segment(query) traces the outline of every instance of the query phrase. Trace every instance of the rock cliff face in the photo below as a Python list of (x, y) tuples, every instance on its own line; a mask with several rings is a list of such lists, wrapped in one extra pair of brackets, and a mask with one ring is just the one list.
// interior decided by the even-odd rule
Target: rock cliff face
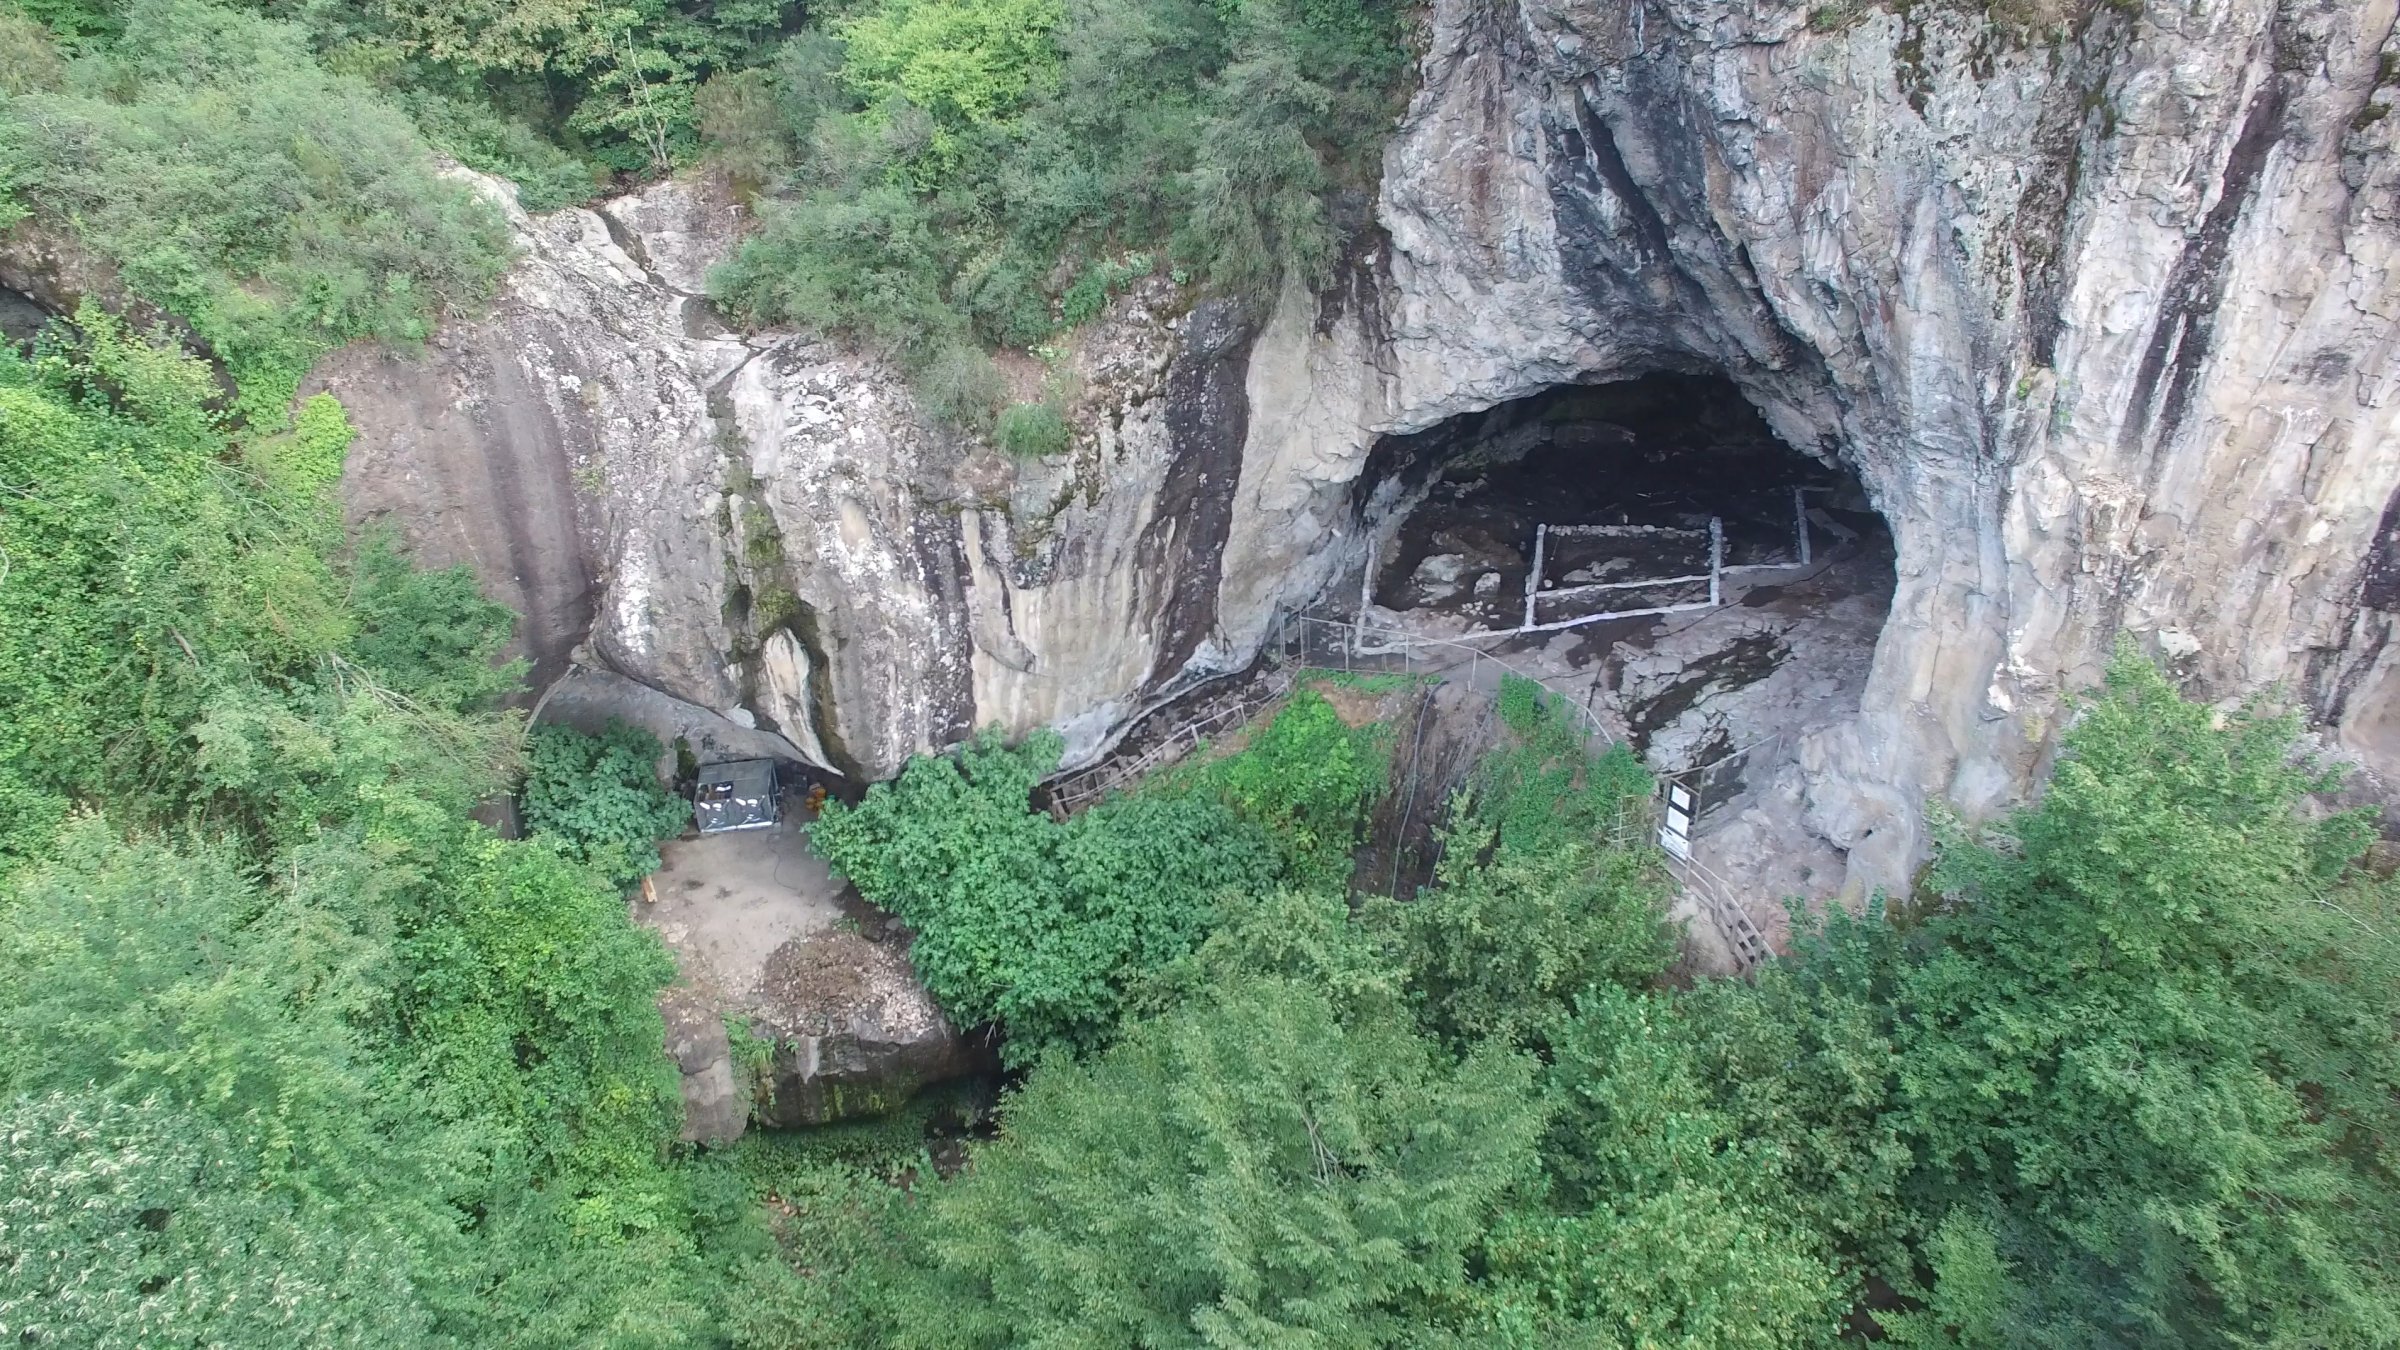
[(2390, 628), (2400, 602), (2399, 320), (2395, 0), (2011, 0), (1793, 5), (1712, 0), (1438, 0), (1417, 93), (1388, 150), (1376, 218), (1333, 289), (1256, 314), (1155, 289), (1126, 297), (1074, 342), (1078, 443), (1054, 462), (1017, 464), (927, 425), (890, 372), (803, 336), (726, 334), (692, 293), (738, 221), (698, 189), (674, 183), (602, 208), (518, 221), (527, 251), (496, 313), (413, 356), (346, 352), (322, 372), (364, 429), (348, 486), (356, 514), (389, 515), (434, 560), (468, 559), (529, 618), (525, 642), (546, 675), (575, 656), (784, 738), (798, 757), (871, 777), (982, 725), (1059, 725), (1086, 759), (1143, 707), (1207, 674), (1247, 663), (1276, 621), (1358, 567), (1377, 440), (1554, 386), (1674, 371), (1723, 373), (1794, 447), (1853, 468), (1895, 533), (1898, 585), (1856, 716), (1802, 746), (1808, 823), (1848, 857), (1851, 886), (1903, 883), (1922, 851), (1920, 802), (1944, 795), (1972, 814), (2000, 806), (2043, 767), (2065, 692), (2090, 681), (2122, 631), (2215, 694), (2286, 685), (2370, 768), (2400, 771), (2400, 693)]

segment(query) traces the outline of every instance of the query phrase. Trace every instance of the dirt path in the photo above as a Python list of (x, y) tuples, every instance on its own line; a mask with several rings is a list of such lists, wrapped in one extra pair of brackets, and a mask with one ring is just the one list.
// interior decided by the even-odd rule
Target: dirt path
[(658, 930), (678, 956), (685, 980), (705, 990), (723, 1007), (758, 999), (764, 991), (770, 956), (793, 939), (834, 929), (846, 915), (841, 900), (846, 885), (808, 848), (806, 826), (788, 821), (774, 828), (726, 833), (667, 842), (660, 850), (665, 864), (651, 880), (656, 902), (634, 901), (637, 919)]

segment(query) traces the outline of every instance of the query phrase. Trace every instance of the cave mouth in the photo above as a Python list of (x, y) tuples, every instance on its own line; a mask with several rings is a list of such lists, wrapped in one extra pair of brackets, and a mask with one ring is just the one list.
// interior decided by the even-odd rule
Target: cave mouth
[(53, 316), (48, 309), (25, 293), (0, 285), (0, 340), (20, 348), (26, 348), (32, 343), (42, 328)]
[(1662, 373), (1617, 383), (1559, 386), (1376, 444), (1356, 493), (1366, 555), (1335, 606), (1349, 613), (1351, 651), (1496, 685), (1501, 668), (1532, 676), (1585, 708), (1660, 774), (1699, 796), (1703, 830), (1750, 829), (1744, 852), (1796, 858), (1802, 874), (1757, 879), (1761, 887), (1814, 895), (1837, 883), (1841, 862), (1803, 848), (1797, 754), (1801, 737), (1856, 717), (1895, 584), (1893, 536), (1854, 472), (1788, 446), (1728, 378)]
[(1822, 576), (1847, 554), (1889, 552), (1889, 533), (1853, 474), (1790, 449), (1731, 382), (1720, 377), (1669, 374), (1599, 385), (1558, 387), (1378, 445), (1369, 476), (1370, 561), (1361, 603), (1407, 630), (1536, 634), (1704, 611), (1738, 601), (1758, 585)]

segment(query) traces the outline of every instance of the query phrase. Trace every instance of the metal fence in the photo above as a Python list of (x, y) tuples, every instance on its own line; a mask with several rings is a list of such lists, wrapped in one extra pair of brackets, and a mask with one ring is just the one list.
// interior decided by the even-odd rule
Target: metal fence
[[(1515, 675), (1536, 684), (1577, 715), (1586, 736), (1610, 745), (1630, 739), (1610, 711), (1594, 707), (1588, 688), (1580, 696), (1517, 663), (1481, 649), (1476, 643), (1517, 635), (1504, 630), (1445, 639), (1374, 625), (1359, 619), (1340, 619), (1305, 613), (1289, 617), (1285, 649), (1299, 654), (1310, 664), (1349, 670), (1387, 670), (1461, 678), (1470, 686), (1496, 692), (1502, 674)], [(1737, 888), (1686, 849), (1669, 851), (1671, 873), (1715, 928), (1739, 969), (1747, 972), (1774, 954), (1742, 903)], [(1694, 824), (1753, 755), (1782, 739), (1780, 733), (1745, 744), (1695, 768), (1675, 774), (1661, 773), (1656, 816), (1644, 826), (1665, 831), (1669, 815), (1665, 794), (1678, 784), (1695, 794), (1689, 821)]]

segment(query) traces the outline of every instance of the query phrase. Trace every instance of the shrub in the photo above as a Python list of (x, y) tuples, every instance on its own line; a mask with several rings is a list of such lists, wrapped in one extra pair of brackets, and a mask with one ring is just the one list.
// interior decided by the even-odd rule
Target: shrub
[(1369, 810), (1389, 785), (1388, 729), (1378, 724), (1353, 729), (1321, 693), (1302, 687), (1268, 725), (1254, 733), (1242, 752), (1209, 765), (1198, 780), (1244, 815), (1266, 827), (1277, 840), (1290, 875), (1309, 884), (1337, 889), (1349, 879), (1352, 852), (1363, 836)]
[(1468, 1293), (1467, 1254), (1513, 1190), (1531, 1179), (1542, 1113), (1525, 1059), (1491, 1049), (1457, 1062), (1414, 1034), (1403, 1019), (1345, 1018), (1326, 992), (1305, 981), (1251, 975), (1130, 1031), (1125, 1041), (1087, 1063), (1043, 1065), (1008, 1106), (1004, 1133), (961, 1179), (932, 1190), (914, 1224), (928, 1269), (877, 1344), (976, 1347), (1079, 1340), (1089, 1344), (1374, 1346), (1419, 1343)]
[[(1152, 266), (1141, 252), (1105, 262), (1113, 249), (1165, 247), (1220, 289), (1267, 296), (1286, 274), (1323, 281), (1344, 236), (1329, 200), (1372, 179), (1407, 61), (1398, 6), (1383, 0), (1075, 0), (870, 0), (833, 24), (847, 54), (836, 82), (790, 80), (789, 143), (799, 146), (788, 196), (713, 286), (732, 308), (756, 320), (804, 323), (894, 349), (894, 334), (923, 335), (910, 363), (923, 384), (942, 343), (973, 341), (1027, 346), (1100, 313), (1111, 291)], [(784, 139), (759, 130), (760, 89), (729, 87), (718, 101), (726, 162), (750, 169), (775, 158)], [(991, 404), (937, 394), (937, 416), (980, 428)], [(822, 36), (809, 41), (807, 71), (827, 70)]]
[(619, 884), (629, 884), (661, 867), (656, 843), (679, 832), (689, 818), (688, 805), (661, 786), (654, 768), (662, 752), (655, 736), (613, 719), (599, 736), (588, 735), (561, 725), (535, 727), (523, 798), (525, 824), (529, 832), (553, 836), (565, 852)]
[(893, 912), (916, 932), (912, 961), (938, 1002), (962, 1026), (996, 1022), (1007, 1030), (1009, 1059), (1027, 1063), (1051, 1048), (1090, 1049), (1112, 1036), (1127, 987), (1192, 950), (1213, 918), (1219, 890), (1262, 887), (1273, 878), (1272, 854), (1265, 838), (1212, 799), (1200, 796), (1120, 799), (1060, 823), (1030, 810), (1030, 792), (1060, 754), (1056, 735), (1042, 732), (1015, 750), (983, 736), (951, 757), (919, 757), (892, 783), (875, 785), (858, 807), (829, 806), (811, 831), (812, 845), (872, 901)]
[(437, 706), (460, 709), (482, 706), (517, 688), (526, 669), (524, 661), (499, 662), (499, 655), (513, 633), (514, 614), (482, 596), (472, 571), (464, 565), (433, 571), (417, 570), (400, 557), (390, 539), (378, 536), (364, 541), (353, 560), (351, 602), (359, 623), (351, 647), (358, 660), (396, 691)]
[(516, 185), (518, 205), (528, 212), (544, 212), (586, 201), (599, 189), (600, 181), (593, 168), (525, 124), (473, 99), (444, 96), (426, 89), (402, 90), (397, 98), (431, 145), (473, 169), (511, 180)]
[(1001, 411), (993, 435), (1001, 450), (1010, 456), (1023, 459), (1039, 459), (1063, 453), (1071, 443), (1071, 427), (1062, 411), (1053, 403), (1044, 401), (1013, 404)]
[(0, 1216), (5, 1216), (12, 1258), (0, 1268), (0, 1320), (25, 1344), (362, 1344), (423, 1344), (432, 1319), (408, 1277), (405, 1255), (384, 1235), (364, 1226), (344, 1227), (330, 1207), (300, 1207), (290, 1195), (262, 1186), (254, 1164), (206, 1121), (150, 1098), (130, 1105), (87, 1092), (19, 1097), (0, 1106)]
[(425, 144), (407, 118), (355, 80), (330, 75), (310, 60), (307, 35), (295, 28), (191, 0), (138, 0), (125, 11), (125, 29), (106, 56), (76, 59), (63, 89), (0, 99), (0, 162), (17, 195), (47, 218), (72, 222), (84, 242), (116, 261), (135, 291), (188, 319), (232, 369), (253, 420), (277, 423), (301, 375), (319, 352), (354, 337), (421, 339), (441, 309), (484, 297), (508, 260), (508, 237), (498, 214), (462, 186), (436, 176)]

